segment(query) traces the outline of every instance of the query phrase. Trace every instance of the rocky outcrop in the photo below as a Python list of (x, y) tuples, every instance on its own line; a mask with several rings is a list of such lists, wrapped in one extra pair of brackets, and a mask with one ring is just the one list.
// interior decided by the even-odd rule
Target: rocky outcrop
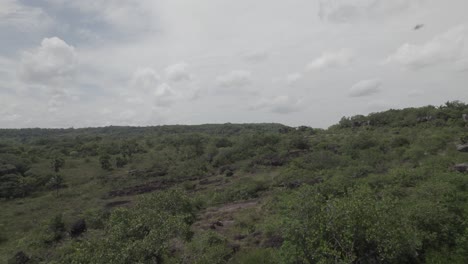
[(468, 114), (463, 114), (463, 116), (462, 117), (465, 122), (468, 122)]
[(418, 117), (417, 120), (418, 123), (431, 121), (432, 120), (434, 119), (433, 116), (426, 116), (422, 117)]
[(15, 256), (7, 263), (21, 264), (25, 264), (30, 263), (30, 258), (27, 254), (22, 251), (20, 251), (15, 254)]
[(355, 122), (354, 120), (352, 124), (353, 126), (354, 127), (370, 126), (372, 125), (372, 122), (369, 120), (361, 121), (355, 120)]
[(468, 144), (460, 144), (462, 145), (457, 145), (457, 151), (462, 152), (468, 152)]
[(74, 238), (79, 236), (87, 230), (87, 228), (86, 223), (84, 219), (78, 219), (72, 226), (70, 232), (71, 237), (73, 237)]
[(453, 166), (452, 168), (457, 171), (460, 172), (464, 173), (467, 172), (468, 172), (468, 163), (461, 163), (463, 164), (458, 164)]

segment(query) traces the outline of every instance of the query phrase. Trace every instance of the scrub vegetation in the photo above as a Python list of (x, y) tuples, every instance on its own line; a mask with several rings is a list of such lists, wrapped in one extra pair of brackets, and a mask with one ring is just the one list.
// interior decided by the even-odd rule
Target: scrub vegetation
[(344, 263), (467, 263), (468, 255), (468, 105), (455, 101), (443, 105), (385, 111), (364, 116), (343, 117), (337, 124), (327, 129), (317, 129), (304, 126), (295, 128), (277, 124), (229, 124), (192, 126), (114, 127), (74, 129), (0, 129), (0, 263)]

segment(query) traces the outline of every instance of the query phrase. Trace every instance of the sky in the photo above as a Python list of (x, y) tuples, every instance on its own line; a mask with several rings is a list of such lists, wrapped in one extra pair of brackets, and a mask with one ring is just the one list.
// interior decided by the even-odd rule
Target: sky
[(293, 126), (305, 125), (324, 129), (338, 122), (341, 117), (407, 107), (430, 105), (438, 106), (453, 100), (468, 102), (468, 1), (462, 0), (219, 0), (0, 0), (0, 128), (51, 127), (90, 127), (116, 125), (144, 126), (170, 124), (241, 123), (275, 122)]

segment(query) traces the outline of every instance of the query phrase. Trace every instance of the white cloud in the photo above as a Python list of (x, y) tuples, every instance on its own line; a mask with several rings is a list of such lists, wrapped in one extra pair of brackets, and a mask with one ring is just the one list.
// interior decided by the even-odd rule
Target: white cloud
[(324, 52), (321, 56), (314, 60), (306, 66), (306, 70), (312, 71), (313, 70), (322, 70), (328, 68), (332, 68), (345, 67), (349, 65), (353, 62), (354, 58), (353, 52), (347, 49), (343, 49), (333, 52)]
[(424, 95), (424, 91), (420, 89), (413, 89), (409, 91), (408, 92), (408, 96), (411, 97), (417, 97), (422, 96)]
[(179, 97), (179, 95), (173, 90), (171, 86), (166, 83), (163, 83), (157, 87), (153, 94), (155, 99), (155, 103), (157, 107), (167, 107), (171, 106), (174, 102), (176, 102)]
[(19, 1), (13, 0), (2, 0), (0, 3), (0, 28), (10, 29), (14, 29), (21, 32), (31, 32), (41, 30), (43, 30), (52, 25), (53, 21), (41, 8), (28, 6), (19, 3)]
[[(382, 97), (392, 106), (435, 104), (454, 98), (467, 101), (466, 86), (468, 75), (451, 71), (468, 69), (466, 61), (448, 62), (415, 74), (390, 67), (378, 67), (374, 63), (393, 53), (405, 42), (420, 47), (434, 36), (460, 23), (468, 25), (467, 0), (451, 0), (449, 4), (439, 0), (323, 0), (323, 21), (314, 15), (318, 10), (317, 1), (303, 0), (283, 1), (260, 0), (256, 1), (182, 0), (82, 0), (78, 1), (62, 0), (0, 0), (0, 14), (6, 14), (5, 2), (21, 6), (8, 16), (0, 16), (0, 56), (8, 58), (0, 67), (0, 99), (7, 97), (19, 106), (9, 111), (10, 120), (18, 114), (22, 117), (15, 121), (0, 122), (0, 126), (75, 126), (113, 124), (154, 124), (157, 120), (184, 123), (235, 122), (283, 122), (289, 125), (303, 124), (324, 127), (336, 122), (345, 113), (364, 113), (368, 102)], [(30, 48), (38, 45), (44, 36), (58, 36), (75, 47), (75, 56), (79, 63), (70, 71), (43, 74), (44, 67), (32, 67), (42, 74), (26, 74), (19, 79), (24, 49), (34, 54), (39, 52)], [(347, 98), (350, 86), (359, 80), (360, 76), (381, 77), (391, 91), (378, 96), (362, 97), (361, 103)], [(323, 55), (322, 52), (341, 53), (340, 48), (348, 48), (356, 53), (356, 63), (341, 59), (335, 55)], [(253, 92), (261, 93), (266, 98), (257, 104), (258, 112), (247, 112), (245, 107), (257, 102)], [(43, 16), (53, 17), (53, 25), (45, 30), (27, 25), (40, 25)], [(175, 69), (175, 78), (168, 68), (182, 60), (190, 64), (185, 70)], [(412, 98), (406, 96), (411, 88), (427, 92)], [(299, 110), (304, 106), (309, 110), (289, 115), (279, 115), (275, 113)], [(304, 70), (310, 61), (313, 69), (326, 69), (311, 73)], [(147, 65), (151, 67), (133, 76), (136, 68)], [(425, 24), (424, 30), (413, 31), (413, 26), (420, 23)], [(232, 69), (240, 69), (245, 74), (231, 74)], [(220, 106), (229, 108), (229, 113), (219, 112)], [(349, 65), (344, 69), (328, 70), (342, 65)], [(75, 94), (80, 97), (79, 104), (73, 101)], [(119, 119), (120, 113), (127, 110), (133, 111), (122, 115), (123, 119)], [(301, 99), (303, 104), (296, 105), (295, 97)], [(110, 110), (99, 114), (99, 109), (105, 107)], [(339, 26), (333, 22), (346, 22)], [(59, 90), (64, 86), (68, 93)], [(193, 78), (186, 80), (187, 74)]]
[(72, 77), (76, 69), (77, 62), (77, 58), (74, 47), (69, 45), (58, 37), (52, 37), (43, 39), (40, 47), (32, 51), (26, 52), (23, 53), (21, 60), (19, 72), (19, 76), (22, 81), (29, 83), (47, 85), (56, 85), (61, 84)]
[(157, 16), (155, 16), (154, 1), (150, 0), (129, 1), (121, 0), (112, 1), (106, 0), (82, 0), (78, 1), (60, 0), (47, 0), (47, 2), (57, 8), (63, 8), (67, 9), (78, 10), (86, 15), (88, 21), (101, 21), (111, 26), (116, 30), (123, 31), (128, 31), (133, 33), (136, 31), (145, 31), (153, 28), (154, 23), (153, 23)]
[(8, 98), (0, 97), (0, 106), (1, 104), (0, 111), (0, 121), (5, 122), (5, 123), (14, 121), (20, 118), (21, 117), (18, 113), (17, 105), (9, 100), (7, 100), (12, 98)]
[(346, 0), (319, 0), (319, 10), (318, 14), (321, 19), (336, 23), (347, 23), (359, 20), (390, 17), (403, 12), (412, 8), (418, 7), (425, 0)]
[(159, 74), (152, 68), (146, 67), (144, 68), (139, 68), (134, 72), (132, 77), (130, 81), (131, 86), (136, 90), (147, 91), (145, 92), (153, 90), (160, 84), (161, 78)]
[(392, 108), (392, 106), (389, 102), (382, 100), (374, 100), (376, 101), (371, 101), (367, 103), (366, 108), (369, 112), (373, 112), (384, 111)]
[(176, 100), (181, 98), (181, 94), (177, 92), (167, 83), (162, 81), (160, 75), (152, 68), (147, 67), (145, 68), (138, 68), (133, 74), (130, 83), (131, 90), (126, 90), (122, 95), (127, 103), (134, 105), (146, 106), (150, 108), (155, 107), (170, 107)]
[(251, 76), (252, 78), (252, 76), (251, 72), (247, 71), (240, 70), (236, 70), (224, 75), (217, 77), (216, 81), (219, 86), (225, 88), (241, 88), (250, 85), (252, 81)]
[(274, 97), (268, 98), (264, 98), (249, 108), (253, 111), (258, 110), (262, 110), (278, 114), (287, 114), (300, 111), (301, 109), (301, 100), (292, 98), (286, 95), (282, 95)]
[(464, 72), (464, 71), (468, 71), (468, 57), (466, 57), (460, 60), (461, 61), (456, 62), (456, 66), (457, 70)]
[(297, 82), (303, 77), (301, 73), (291, 73), (286, 76), (286, 80), (287, 84), (291, 85), (292, 84), (296, 83)]
[(438, 35), (428, 42), (421, 45), (411, 44), (407, 43), (403, 45), (392, 55), (388, 57), (385, 63), (397, 63), (412, 69), (419, 69), (444, 63), (456, 62), (462, 60), (465, 46), (465, 42), (467, 34), (466, 30), (464, 26), (457, 26), (440, 35)]
[(182, 62), (166, 67), (165, 72), (167, 79), (173, 82), (177, 82), (190, 80), (192, 77), (188, 71), (187, 68), (188, 68), (188, 64), (184, 62)]
[(65, 102), (64, 102), (66, 99), (64, 95), (60, 94), (54, 94), (49, 100), (47, 104), (49, 113), (50, 112), (56, 112), (65, 105)]
[(138, 115), (138, 114), (135, 110), (129, 109), (127, 109), (123, 111), (118, 115), (118, 121), (126, 123), (133, 123)]
[(380, 80), (374, 79), (370, 79), (372, 80), (364, 80), (359, 82), (352, 86), (350, 90), (349, 91), (349, 95), (352, 97), (363, 97), (372, 95), (380, 92), (381, 85), (382, 85)]
[(257, 63), (265, 61), (269, 58), (270, 54), (266, 51), (253, 51), (255, 52), (251, 52), (244, 55), (243, 58), (246, 62), (253, 63)]

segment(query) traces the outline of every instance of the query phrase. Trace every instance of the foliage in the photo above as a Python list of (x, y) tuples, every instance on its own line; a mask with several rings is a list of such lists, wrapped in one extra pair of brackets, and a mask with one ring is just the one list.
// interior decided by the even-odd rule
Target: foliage
[(57, 157), (55, 158), (51, 161), (51, 167), (55, 173), (58, 173), (63, 166), (64, 166), (65, 162), (66, 161), (62, 158)]
[(41, 239), (43, 243), (47, 244), (51, 244), (57, 242), (63, 238), (65, 231), (65, 224), (63, 221), (62, 215), (60, 214), (59, 214), (49, 220), (42, 225), (42, 230)]
[(226, 263), (229, 259), (233, 252), (229, 249), (227, 240), (223, 237), (214, 232), (207, 232), (202, 234), (196, 235), (192, 240), (187, 246), (181, 258), (183, 263), (188, 263), (201, 264), (208, 263), (219, 264)]
[(112, 168), (111, 159), (109, 155), (104, 155), (99, 157), (99, 161), (101, 165), (101, 168), (104, 170), (111, 170)]
[[(295, 128), (276, 124), (232, 124), (189, 126), (115, 127), (72, 129), (0, 129), (0, 258), (2, 263), (23, 251), (29, 258), (47, 263), (276, 263), (408, 263), (466, 263), (468, 259), (468, 178), (466, 173), (454, 169), (454, 165), (468, 162), (467, 153), (457, 151), (456, 145), (467, 143), (467, 124), (461, 116), (468, 113), (467, 104), (455, 101), (439, 106), (401, 109), (343, 118), (338, 124), (326, 129), (317, 129), (303, 126)], [(87, 231), (74, 240), (67, 236), (70, 226), (77, 218), (86, 221)]]
[(190, 232), (189, 227), (194, 219), (194, 209), (188, 197), (180, 191), (167, 191), (142, 197), (134, 208), (126, 209), (118, 209), (112, 212), (105, 228), (105, 236), (97, 238), (77, 244), (72, 253), (64, 256), (64, 262), (69, 263), (161, 263), (168, 254), (170, 239), (178, 237), (184, 239), (190, 238)]

